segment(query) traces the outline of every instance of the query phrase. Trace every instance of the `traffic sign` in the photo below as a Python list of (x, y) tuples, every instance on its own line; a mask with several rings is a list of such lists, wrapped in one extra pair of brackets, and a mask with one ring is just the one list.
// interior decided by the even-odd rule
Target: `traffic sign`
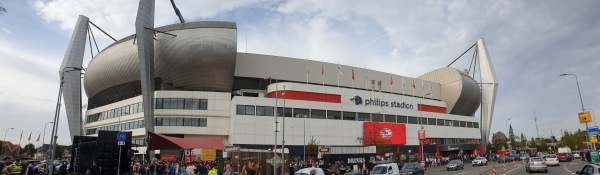
[(590, 137), (590, 142), (594, 143), (598, 143), (598, 139), (596, 137), (592, 137), (591, 139)]
[(599, 131), (598, 127), (596, 126), (588, 128), (589, 135), (590, 134), (596, 134), (597, 135)]
[(119, 141), (118, 144), (120, 146), (124, 146), (125, 144), (125, 142), (123, 141)]
[(418, 132), (418, 136), (419, 140), (425, 140), (426, 138), (426, 131), (424, 130), (419, 130)]
[(588, 123), (592, 121), (591, 117), (590, 112), (586, 111), (582, 112), (579, 112), (578, 115), (580, 123)]
[(117, 138), (119, 142), (122, 142), (126, 141), (127, 136), (126, 133), (121, 131), (121, 133), (120, 131), (117, 135)]
[(280, 167), (281, 165), (281, 161), (282, 161), (280, 157), (276, 155), (271, 159), (270, 159), (269, 163), (275, 167), (276, 168)]

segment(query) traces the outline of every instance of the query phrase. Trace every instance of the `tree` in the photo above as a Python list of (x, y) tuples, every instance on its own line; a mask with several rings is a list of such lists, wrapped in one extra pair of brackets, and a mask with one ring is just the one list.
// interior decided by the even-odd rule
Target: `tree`
[(512, 125), (509, 125), (509, 132), (510, 144), (513, 148), (516, 147), (515, 136), (513, 130)]
[(492, 137), (492, 139), (493, 145), (495, 150), (500, 150), (503, 148), (501, 147), (507, 148), (507, 136), (501, 131), (497, 131), (499, 132), (494, 133)]
[(314, 135), (309, 142), (307, 146), (306, 144), (306, 155), (309, 156), (316, 157), (318, 155), (319, 147), (319, 143), (321, 142), (317, 142), (315, 138), (314, 139)]
[(520, 139), (521, 137), (520, 146), (521, 148), (525, 148), (527, 144), (526, 145), (527, 141), (527, 140), (523, 133), (521, 133)]
[(486, 146), (486, 148), (488, 151), (492, 151), (492, 152), (496, 153), (497, 151), (492, 144), (488, 142)]
[(0, 15), (4, 15), (7, 11), (6, 12), (6, 8), (4, 8), (4, 7), (0, 2)]
[(531, 148), (538, 148), (536, 141), (533, 137), (532, 137), (530, 141), (531, 144), (530, 145)]
[(30, 143), (25, 146), (25, 147), (20, 150), (19, 154), (25, 154), (31, 157), (32, 156), (37, 152), (37, 151), (34, 145)]
[(542, 151), (543, 149), (544, 151), (548, 150), (548, 146), (545, 138), (541, 138), (543, 139), (540, 139), (540, 145), (538, 149), (538, 150)]

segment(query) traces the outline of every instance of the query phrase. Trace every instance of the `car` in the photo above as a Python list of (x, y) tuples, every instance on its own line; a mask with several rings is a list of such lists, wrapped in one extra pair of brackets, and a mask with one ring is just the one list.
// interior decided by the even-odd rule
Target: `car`
[(527, 162), (525, 168), (527, 173), (536, 172), (542, 172), (547, 173), (548, 171), (546, 163), (541, 157), (531, 157)]
[(453, 160), (449, 162), (446, 166), (447, 171), (454, 170), (464, 169), (464, 165), (462, 161), (460, 160)]
[(560, 166), (560, 164), (557, 156), (555, 155), (548, 155), (545, 159), (547, 167), (548, 166)]
[(574, 153), (573, 152), (572, 157), (577, 159), (581, 158), (580, 154), (578, 153)]
[(399, 175), (423, 175), (425, 170), (423, 166), (422, 168), (419, 163), (406, 163), (402, 168), (400, 171)]
[(374, 175), (396, 175), (400, 174), (400, 170), (399, 169), (398, 164), (394, 163), (389, 163), (385, 164), (381, 164), (377, 165), (372, 169), (371, 174)]
[(568, 162), (572, 161), (572, 158), (569, 154), (565, 153), (559, 153), (558, 156), (559, 161), (564, 161)]
[(503, 163), (512, 162), (513, 160), (512, 158), (507, 156), (503, 156), (503, 157), (498, 158), (497, 162), (499, 163)]
[(582, 171), (576, 171), (575, 175), (576, 174), (583, 175), (600, 175), (600, 172), (598, 170), (600, 169), (600, 165), (590, 164), (586, 165), (580, 170)]
[(325, 175), (323, 170), (320, 168), (304, 168), (299, 170), (294, 173), (296, 175)]
[(530, 155), (528, 154), (523, 154), (520, 156), (520, 160), (528, 160), (530, 157)]
[(480, 166), (483, 165), (487, 165), (487, 159), (484, 157), (476, 157), (472, 162), (472, 166), (476, 166), (476, 165)]

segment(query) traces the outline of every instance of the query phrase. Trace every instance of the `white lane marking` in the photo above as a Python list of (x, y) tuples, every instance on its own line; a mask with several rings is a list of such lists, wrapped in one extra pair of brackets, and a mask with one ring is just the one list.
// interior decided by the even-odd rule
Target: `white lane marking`
[[(568, 172), (572, 174), (576, 174), (574, 173), (568, 169), (566, 165), (564, 167), (563, 165), (563, 169), (564, 169)], [(573, 163), (570, 163), (571, 166)], [(565, 162), (565, 164), (566, 164), (566, 163)], [(578, 164), (578, 163), (577, 162), (577, 164)]]
[(513, 171), (518, 169), (522, 167), (522, 165), (518, 165), (520, 166), (517, 166), (517, 168), (515, 168), (506, 172), (504, 175), (505, 175), (512, 172)]
[(464, 172), (455, 174), (453, 175), (461, 175), (466, 173), (467, 172)]

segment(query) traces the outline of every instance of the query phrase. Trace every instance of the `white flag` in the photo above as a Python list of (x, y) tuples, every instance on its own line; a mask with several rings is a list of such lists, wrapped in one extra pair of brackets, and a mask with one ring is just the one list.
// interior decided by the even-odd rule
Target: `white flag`
[(338, 73), (341, 75), (343, 75), (343, 70), (339, 64), (338, 65)]

